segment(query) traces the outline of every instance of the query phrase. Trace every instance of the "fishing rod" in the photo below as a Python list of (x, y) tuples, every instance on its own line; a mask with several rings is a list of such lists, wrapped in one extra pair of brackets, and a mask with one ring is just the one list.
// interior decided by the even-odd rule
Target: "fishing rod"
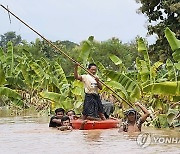
[[(95, 78), (96, 78), (95, 76), (84, 67), (78, 62), (72, 58), (67, 54), (64, 52), (50, 41), (48, 40), (38, 32), (35, 30), (21, 19), (12, 12), (8, 9), (10, 8), (7, 8), (1, 4), (0, 5), (0, 6), (13, 16), (26, 26), (34, 32), (49, 44), (55, 49), (59, 51), (65, 56), (71, 60), (73, 62), (83, 69), (84, 71), (88, 73)], [(131, 107), (133, 108), (133, 105), (125, 99), (123, 98), (118, 94), (110, 87), (100, 80), (99, 81), (100, 83), (106, 87), (112, 92), (116, 95), (114, 96), (116, 96), (122, 100)]]

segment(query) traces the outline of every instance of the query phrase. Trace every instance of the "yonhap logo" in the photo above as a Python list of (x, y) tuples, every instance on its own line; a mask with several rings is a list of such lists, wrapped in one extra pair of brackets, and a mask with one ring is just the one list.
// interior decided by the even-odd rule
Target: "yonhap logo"
[(140, 147), (144, 148), (150, 145), (151, 143), (151, 134), (147, 133), (143, 133), (145, 134), (139, 134), (137, 138), (137, 143)]
[(180, 144), (180, 136), (179, 138), (177, 137), (165, 136), (155, 135), (148, 133), (142, 133), (138, 135), (137, 139), (137, 143), (140, 147), (144, 148), (150, 145), (151, 144)]

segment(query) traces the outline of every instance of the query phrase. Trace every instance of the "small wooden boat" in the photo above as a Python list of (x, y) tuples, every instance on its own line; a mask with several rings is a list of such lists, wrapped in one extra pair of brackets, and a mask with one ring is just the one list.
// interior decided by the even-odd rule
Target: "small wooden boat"
[[(97, 129), (104, 129), (117, 128), (119, 123), (119, 122), (118, 120), (108, 119), (107, 120), (99, 121), (92, 121), (88, 120), (84, 125), (84, 130)], [(83, 122), (83, 120), (77, 119), (78, 120), (73, 120), (72, 123), (72, 127), (75, 129), (80, 129), (81, 126)]]

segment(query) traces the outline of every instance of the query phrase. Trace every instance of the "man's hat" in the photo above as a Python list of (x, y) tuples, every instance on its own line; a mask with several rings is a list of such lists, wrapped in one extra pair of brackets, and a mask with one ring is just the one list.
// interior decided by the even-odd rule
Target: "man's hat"
[(125, 112), (125, 114), (126, 116), (130, 114), (131, 113), (136, 114), (137, 113), (135, 109), (131, 108), (129, 109)]

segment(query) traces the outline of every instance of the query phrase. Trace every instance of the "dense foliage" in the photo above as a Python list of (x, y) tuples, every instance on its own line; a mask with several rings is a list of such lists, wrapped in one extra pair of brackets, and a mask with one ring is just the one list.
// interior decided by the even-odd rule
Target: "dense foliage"
[(157, 35), (157, 39), (156, 43), (150, 46), (150, 50), (149, 51), (150, 55), (152, 58), (152, 60), (159, 60), (163, 61), (169, 59), (167, 58), (172, 58), (172, 51), (164, 35), (164, 29), (167, 27), (169, 27), (172, 31), (176, 33), (176, 36), (179, 40), (180, 38), (180, 4), (179, 0), (153, 0), (149, 1), (145, 0), (135, 0), (142, 5), (141, 6), (138, 11), (146, 15), (148, 19), (148, 34), (151, 35), (155, 34)]
[[(151, 117), (153, 120), (148, 123), (160, 128), (162, 127), (179, 126), (179, 113), (180, 107), (179, 103), (180, 97), (179, 75), (180, 65), (180, 60), (179, 56), (180, 48), (180, 40), (177, 39), (172, 31), (167, 28), (165, 32), (165, 35), (171, 47), (173, 60), (167, 59), (165, 63), (158, 61), (154, 63), (150, 60), (146, 44), (142, 38), (137, 39), (137, 47), (133, 44), (123, 44), (116, 37), (104, 42), (99, 42), (95, 41), (93, 36), (89, 36), (88, 40), (83, 41), (78, 45), (68, 41), (63, 42), (59, 41), (53, 43), (84, 66), (91, 62), (95, 62), (99, 67), (98, 75), (109, 87), (113, 88), (120, 97), (116, 97), (105, 85), (101, 91), (102, 98), (113, 102), (115, 106), (114, 116), (123, 117), (123, 111), (129, 107), (121, 98), (133, 103), (138, 100), (142, 102), (151, 112)], [(5, 48), (0, 48), (0, 98), (1, 106), (6, 106), (21, 110), (33, 107), (40, 112), (49, 110), (51, 111), (58, 107), (63, 107), (65, 110), (72, 109), (76, 111), (76, 113), (81, 113), (83, 100), (84, 96), (83, 85), (81, 82), (74, 80), (73, 76), (72, 76), (74, 64), (61, 54), (50, 47), (43, 41), (37, 39), (36, 41), (30, 43), (23, 41), (17, 45), (13, 45), (13, 42), (8, 42)], [(79, 73), (84, 73), (81, 69)]]

